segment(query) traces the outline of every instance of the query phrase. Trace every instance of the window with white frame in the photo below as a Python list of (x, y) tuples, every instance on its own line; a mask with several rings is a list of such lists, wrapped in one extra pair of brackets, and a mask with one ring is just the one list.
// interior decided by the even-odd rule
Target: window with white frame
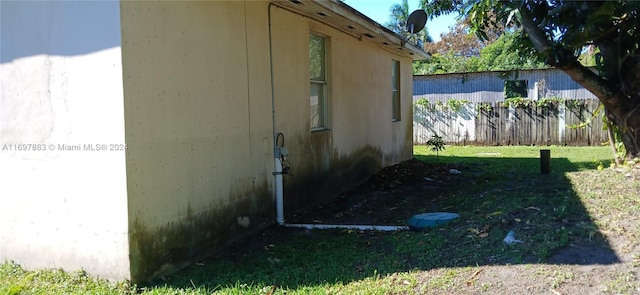
[(400, 62), (396, 60), (392, 60), (391, 82), (391, 86), (392, 91), (391, 95), (392, 99), (392, 121), (401, 121), (401, 110), (400, 87)]
[(312, 130), (321, 130), (327, 128), (327, 85), (326, 62), (326, 38), (311, 32), (309, 40), (310, 78), (310, 126)]

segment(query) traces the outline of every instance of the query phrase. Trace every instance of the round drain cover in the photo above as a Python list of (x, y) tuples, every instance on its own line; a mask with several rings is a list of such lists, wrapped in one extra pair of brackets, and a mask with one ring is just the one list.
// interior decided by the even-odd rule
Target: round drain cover
[(412, 230), (416, 231), (420, 231), (428, 227), (433, 227), (438, 225), (447, 223), (452, 220), (461, 216), (455, 213), (445, 212), (434, 212), (432, 213), (424, 213), (415, 215), (410, 218), (407, 222), (408, 227)]

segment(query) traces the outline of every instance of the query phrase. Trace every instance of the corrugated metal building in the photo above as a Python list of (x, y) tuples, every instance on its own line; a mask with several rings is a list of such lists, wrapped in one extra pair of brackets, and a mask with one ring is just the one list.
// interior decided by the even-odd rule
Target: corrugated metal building
[(554, 68), (545, 69), (510, 71), (498, 71), (428, 75), (415, 75), (413, 79), (413, 95), (414, 101), (421, 98), (426, 98), (429, 102), (446, 101), (450, 99), (467, 100), (473, 103), (485, 102), (492, 103), (505, 100), (505, 81), (523, 81), (526, 86), (526, 97), (533, 100), (545, 97), (556, 97), (568, 99), (583, 99), (596, 98), (593, 94), (578, 84), (562, 71)]

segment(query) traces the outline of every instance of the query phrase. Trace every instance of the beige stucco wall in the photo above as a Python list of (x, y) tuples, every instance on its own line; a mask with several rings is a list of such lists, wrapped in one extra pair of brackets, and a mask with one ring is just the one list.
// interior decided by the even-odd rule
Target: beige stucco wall
[(271, 105), (266, 4), (232, 1), (156, 2), (133, 1), (122, 3), (123, 49), (126, 137), (128, 145), (127, 157), (132, 271), (139, 280), (179, 269), (185, 262), (227, 242), (232, 238), (252, 233), (275, 219), (275, 209), (271, 192), (273, 166)]
[[(294, 166), (294, 176), (285, 176), (285, 205), (288, 215), (317, 201), (332, 199), (338, 191), (353, 186), (384, 165), (390, 165), (411, 157), (411, 60), (396, 56), (368, 41), (360, 41), (321, 24), (261, 1), (154, 2), (126, 1), (121, 4), (122, 9), (125, 118), (127, 150), (127, 177), (132, 274), (134, 282), (173, 271), (202, 254), (210, 252), (228, 241), (254, 232), (275, 222), (273, 162), (273, 118), (275, 113), (276, 131), (285, 134), (285, 145), (291, 153), (289, 159)], [(312, 133), (309, 128), (309, 91), (308, 38), (310, 30), (316, 30), (330, 37), (330, 130)], [(402, 122), (391, 122), (391, 59), (402, 61)], [(274, 102), (272, 106), (271, 58), (273, 62)], [(269, 32), (269, 10), (271, 14), (271, 32)], [(273, 51), (269, 46), (271, 34)]]
[(119, 3), (114, 1), (86, 2), (58, 1), (1, 1), (0, 99), (0, 261), (13, 260), (27, 268), (60, 267), (70, 271), (81, 269), (103, 278), (124, 279), (129, 277), (126, 188), (122, 76), (120, 46)]
[[(2, 46), (0, 72), (2, 79), (0, 118), (1, 137), (0, 176), (3, 180), (0, 202), (0, 260), (13, 259), (27, 267), (62, 267), (68, 270), (81, 268), (101, 277), (139, 281), (173, 271), (233, 239), (250, 234), (275, 222), (273, 159), (273, 127), (284, 134), (295, 176), (285, 176), (285, 202), (288, 215), (317, 201), (329, 201), (337, 192), (355, 185), (377, 169), (411, 157), (410, 60), (391, 53), (368, 41), (361, 41), (322, 24), (261, 1), (124, 2), (57, 2), (1, 2)], [(329, 37), (329, 130), (317, 132), (309, 131), (308, 33), (313, 30)], [(391, 59), (402, 61), (402, 122), (391, 122)], [(37, 144), (40, 151), (23, 151), (17, 144)]]
[[(412, 155), (412, 115), (411, 94), (412, 72), (410, 59), (395, 55), (370, 40), (360, 40), (321, 23), (274, 6), (272, 13), (275, 94), (276, 102), (276, 129), (285, 135), (285, 146), (290, 153), (289, 160), (294, 168), (294, 176), (285, 176), (285, 212), (291, 213), (314, 202), (327, 201), (337, 193), (363, 181), (369, 175), (379, 169), (409, 159)], [(329, 129), (324, 131), (311, 132), (309, 122), (309, 49), (308, 40), (310, 30), (327, 37), (327, 60), (329, 97)], [(401, 61), (401, 121), (392, 122), (391, 84), (392, 60)]]

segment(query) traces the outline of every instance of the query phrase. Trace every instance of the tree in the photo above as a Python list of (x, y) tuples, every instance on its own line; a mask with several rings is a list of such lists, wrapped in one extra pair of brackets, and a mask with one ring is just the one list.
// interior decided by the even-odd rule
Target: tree
[(470, 57), (457, 56), (452, 50), (444, 54), (433, 54), (431, 59), (422, 61), (414, 61), (413, 66), (413, 70), (414, 74), (419, 75), (443, 74), (448, 73), (473, 72), (477, 71), (477, 65), (478, 57), (474, 56)]
[(439, 150), (440, 151), (445, 149), (445, 143), (440, 135), (434, 134), (427, 142), (426, 144), (430, 146), (432, 151), (436, 152), (436, 160), (437, 162)]
[(490, 26), (486, 31), (487, 39), (482, 39), (469, 32), (470, 24), (468, 18), (460, 18), (450, 32), (441, 35), (441, 41), (425, 44), (424, 49), (433, 54), (433, 59), (426, 61), (419, 61), (414, 64), (414, 74), (432, 74), (462, 72), (507, 70), (541, 68), (547, 67), (535, 54), (531, 54), (530, 49), (521, 47), (518, 39), (522, 37), (511, 29), (505, 30), (505, 26), (497, 21), (495, 14), (489, 14)]
[(419, 32), (414, 34), (410, 37), (411, 33), (406, 30), (406, 23), (409, 16), (412, 11), (409, 10), (408, 0), (401, 0), (401, 3), (392, 5), (390, 9), (390, 19), (386, 25), (389, 29), (402, 36), (406, 40), (411, 38), (410, 42), (420, 47), (429, 42), (434, 42), (430, 36), (426, 27)]
[[(528, 47), (521, 47), (520, 34), (512, 32), (505, 32), (493, 42), (485, 46), (480, 48), (478, 54), (472, 54), (463, 48), (459, 51), (452, 49), (445, 53), (435, 52), (430, 60), (414, 62), (414, 74), (433, 74), (486, 71), (506, 71), (524, 69), (535, 69), (547, 67)], [(466, 35), (465, 37), (471, 36), (477, 39), (474, 35)], [(465, 52), (469, 54), (466, 57)]]
[[(514, 31), (524, 37), (519, 40), (519, 46), (532, 50), (547, 64), (563, 71), (575, 81), (596, 95), (605, 107), (609, 123), (616, 126), (626, 150), (625, 154), (627, 159), (640, 157), (640, 1), (627, 0), (607, 1), (524, 0), (519, 1), (483, 0), (426, 0), (424, 4), (433, 15), (456, 11), (464, 13), (469, 20), (472, 30), (483, 40), (487, 40), (487, 31), (492, 27), (490, 15), (494, 15), (505, 24), (512, 25)], [(578, 58), (588, 45), (595, 47), (597, 71), (593, 71), (579, 62)]]
[(450, 27), (450, 32), (441, 35), (441, 38), (439, 42), (425, 44), (423, 48), (428, 52), (432, 54), (438, 54), (443, 55), (451, 52), (457, 56), (467, 57), (479, 55), (480, 51), (485, 45), (483, 42), (474, 35), (468, 33), (469, 26), (463, 21), (457, 21), (454, 27)]
[[(424, 49), (431, 53), (444, 54), (453, 51), (454, 55), (467, 57), (474, 56), (478, 56), (482, 48), (496, 41), (504, 32), (504, 26), (498, 23), (494, 24), (494, 28), (487, 30), (487, 39), (485, 40), (478, 38), (473, 34), (469, 33), (470, 24), (466, 18), (462, 18), (457, 20), (456, 24), (452, 27), (450, 27), (450, 32), (441, 35), (440, 41), (433, 43), (425, 44)], [(421, 5), (425, 5), (426, 2), (423, 0)], [(432, 14), (429, 18), (433, 18)], [(493, 15), (491, 18), (495, 18)]]
[(513, 32), (504, 32), (498, 39), (481, 49), (477, 64), (477, 71), (504, 71), (524, 69), (535, 69), (547, 67), (529, 47), (522, 46), (521, 34)]

